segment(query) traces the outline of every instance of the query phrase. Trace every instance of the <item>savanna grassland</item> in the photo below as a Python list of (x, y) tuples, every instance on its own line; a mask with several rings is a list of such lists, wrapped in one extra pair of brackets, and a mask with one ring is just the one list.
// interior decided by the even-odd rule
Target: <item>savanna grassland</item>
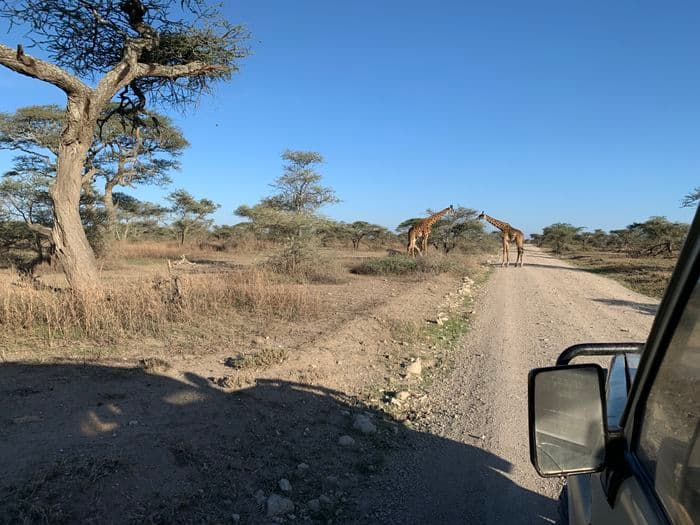
[[(489, 272), (485, 253), (437, 253), (416, 260), (386, 249), (320, 248), (312, 264), (279, 270), (280, 248), (262, 243), (230, 249), (214, 243), (115, 242), (100, 263), (104, 293), (79, 297), (69, 290), (61, 273), (46, 265), (38, 267), (32, 280), (7, 267), (0, 272), (0, 301), (3, 407), (8, 424), (0, 434), (6, 444), (1, 457), (7, 481), (0, 488), (0, 513), (11, 521), (45, 522), (104, 521), (117, 514), (126, 522), (259, 522), (277, 516), (295, 515), (314, 522), (354, 520), (362, 505), (360, 489), (401, 442), (395, 438), (398, 428), (418, 425), (426, 408), (420, 398), (436, 376), (450, 368), (452, 350), (468, 330), (472, 293)], [(11, 457), (31, 457), (30, 461), (14, 462)]]

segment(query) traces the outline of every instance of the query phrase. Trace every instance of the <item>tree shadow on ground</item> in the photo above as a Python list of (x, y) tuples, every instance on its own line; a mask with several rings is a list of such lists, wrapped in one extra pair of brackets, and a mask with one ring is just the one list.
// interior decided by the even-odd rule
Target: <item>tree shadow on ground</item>
[[(478, 448), (405, 428), (399, 422), (341, 393), (305, 384), (265, 380), (232, 393), (216, 388), (210, 380), (190, 373), (178, 379), (139, 369), (97, 365), (5, 363), (0, 371), (0, 523), (267, 523), (293, 520), (315, 523), (510, 523), (506, 516), (516, 516), (516, 523), (540, 523), (554, 511), (554, 501), (515, 485), (506, 475), (512, 467), (507, 461)], [(258, 493), (284, 495), (278, 484), (283, 477), (291, 482), (294, 510), (274, 519), (267, 516), (266, 503)], [(352, 426), (357, 415), (366, 415), (377, 427), (377, 433), (364, 434)], [(350, 435), (355, 444), (340, 446), (339, 437)]]
[(612, 299), (597, 298), (591, 300), (611, 306), (616, 306), (630, 308), (645, 314), (655, 316), (658, 310), (658, 304), (652, 303), (642, 303), (633, 301)]
[[(528, 262), (524, 262), (523, 268), (528, 267), (540, 268), (549, 269), (560, 269), (577, 272), (588, 271), (581, 268), (552, 264), (544, 264)], [(501, 263), (490, 263), (490, 266), (497, 268), (501, 268)], [(514, 263), (513, 265), (512, 261), (508, 268), (515, 268)], [(519, 265), (517, 268), (520, 269)]]

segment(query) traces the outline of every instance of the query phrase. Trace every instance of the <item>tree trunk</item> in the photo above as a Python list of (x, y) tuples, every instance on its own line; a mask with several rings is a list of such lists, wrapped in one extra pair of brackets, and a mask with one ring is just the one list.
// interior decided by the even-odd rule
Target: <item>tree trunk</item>
[(103, 200), (103, 204), (105, 208), (108, 229), (109, 233), (112, 238), (118, 238), (116, 225), (117, 225), (116, 209), (113, 200), (113, 189), (114, 185), (109, 181), (105, 183)]
[(92, 141), (94, 124), (88, 116), (88, 99), (69, 99), (66, 120), (66, 127), (62, 134), (59, 149), (57, 171), (55, 180), (50, 188), (50, 195), (53, 201), (54, 223), (52, 231), (52, 239), (55, 245), (55, 253), (64, 270), (68, 283), (72, 290), (82, 293), (101, 288), (94, 254), (85, 234), (81, 220), (79, 210), (83, 171), (87, 153)]

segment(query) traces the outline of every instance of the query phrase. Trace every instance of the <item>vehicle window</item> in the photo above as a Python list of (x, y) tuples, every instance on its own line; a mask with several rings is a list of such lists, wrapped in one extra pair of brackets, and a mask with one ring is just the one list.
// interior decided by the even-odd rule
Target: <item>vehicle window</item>
[(654, 487), (672, 522), (682, 524), (700, 524), (700, 284), (696, 283), (693, 293), (687, 305), (654, 381), (647, 400), (637, 452), (639, 457), (654, 483)]

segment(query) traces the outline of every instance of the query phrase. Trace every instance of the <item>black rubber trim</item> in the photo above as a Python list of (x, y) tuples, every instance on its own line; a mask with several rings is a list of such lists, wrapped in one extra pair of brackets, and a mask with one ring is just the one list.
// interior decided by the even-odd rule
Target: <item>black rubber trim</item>
[(634, 342), (624, 342), (622, 343), (587, 343), (577, 344), (569, 347), (560, 354), (556, 362), (557, 366), (567, 365), (573, 359), (580, 356), (610, 356), (618, 354), (631, 353), (640, 353), (644, 347), (644, 343)]

